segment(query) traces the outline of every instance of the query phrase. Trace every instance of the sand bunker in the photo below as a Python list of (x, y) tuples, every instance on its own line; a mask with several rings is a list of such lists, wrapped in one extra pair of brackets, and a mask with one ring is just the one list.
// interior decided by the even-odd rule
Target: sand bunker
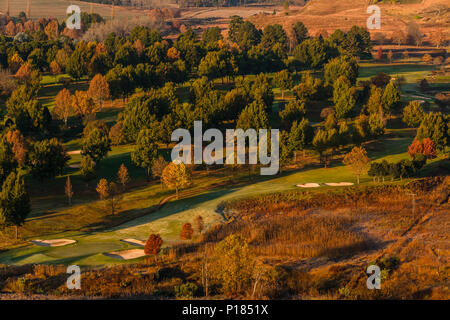
[(298, 187), (305, 188), (314, 188), (319, 187), (321, 186), (317, 183), (307, 183), (305, 184), (299, 184), (295, 185)]
[(145, 256), (146, 256), (143, 249), (133, 249), (129, 250), (117, 251), (114, 252), (104, 253), (104, 255), (113, 258), (123, 260), (127, 260), (139, 258)]
[(69, 165), (70, 168), (74, 168), (77, 169), (81, 167), (81, 164), (73, 164)]
[(139, 246), (145, 246), (145, 241), (129, 238), (125, 239), (121, 239), (122, 242), (124, 242), (128, 243), (132, 245)]
[(350, 186), (354, 185), (354, 183), (348, 182), (342, 182), (338, 183), (325, 183), (325, 185), (330, 186)]
[(36, 245), (40, 246), (55, 247), (64, 246), (75, 243), (76, 242), (75, 240), (67, 239), (61, 239), (43, 240), (37, 239), (35, 240), (31, 240), (30, 242)]

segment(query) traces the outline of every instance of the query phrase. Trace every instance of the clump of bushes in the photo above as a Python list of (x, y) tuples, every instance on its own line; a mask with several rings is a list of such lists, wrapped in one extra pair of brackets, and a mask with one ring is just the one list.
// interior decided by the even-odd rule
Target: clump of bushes
[(426, 163), (426, 158), (422, 155), (417, 155), (413, 160), (409, 160), (405, 159), (395, 163), (390, 163), (385, 160), (378, 162), (372, 162), (368, 174), (369, 176), (373, 177), (374, 182), (382, 179), (384, 183), (386, 177), (390, 177), (392, 181), (395, 179), (400, 178), (400, 180), (407, 177), (413, 177), (417, 176), (420, 170)]
[(181, 298), (190, 299), (194, 297), (198, 294), (199, 288), (196, 284), (188, 282), (179, 286), (174, 286), (175, 295), (177, 298)]

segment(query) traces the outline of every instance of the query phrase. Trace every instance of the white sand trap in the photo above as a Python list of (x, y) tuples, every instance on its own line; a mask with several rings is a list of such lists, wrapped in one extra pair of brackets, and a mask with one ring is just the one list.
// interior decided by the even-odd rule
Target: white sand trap
[(295, 185), (298, 187), (305, 188), (314, 188), (319, 187), (321, 186), (317, 183), (307, 183), (305, 184), (299, 184)]
[(350, 186), (354, 185), (354, 183), (348, 182), (341, 182), (337, 183), (325, 183), (325, 185), (330, 186)]
[(75, 151), (70, 151), (66, 153), (69, 155), (74, 155), (81, 154), (81, 150), (73, 150)]
[(75, 240), (67, 239), (61, 239), (43, 240), (38, 239), (34, 240), (29, 241), (34, 244), (39, 246), (56, 247), (64, 246), (75, 243), (77, 242)]
[(129, 238), (125, 239), (121, 239), (122, 242), (124, 242), (128, 243), (132, 245), (139, 246), (145, 246), (145, 244), (146, 242), (141, 240)]
[(146, 256), (143, 249), (133, 249), (129, 250), (117, 251), (114, 252), (104, 253), (104, 255), (113, 258), (123, 260), (127, 260), (139, 258), (145, 256)]
[(81, 164), (73, 164), (69, 165), (70, 168), (74, 168), (77, 169), (81, 167)]

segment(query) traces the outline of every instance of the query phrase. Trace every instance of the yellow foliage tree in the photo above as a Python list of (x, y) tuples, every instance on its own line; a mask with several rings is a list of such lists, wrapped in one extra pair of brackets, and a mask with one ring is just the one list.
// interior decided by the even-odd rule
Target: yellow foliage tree
[(55, 76), (59, 75), (61, 73), (61, 69), (60, 65), (55, 61), (57, 60), (53, 60), (50, 64), (50, 69), (52, 74)]
[(180, 59), (180, 52), (174, 47), (170, 47), (167, 52), (167, 56), (169, 60), (174, 61)]
[(84, 120), (89, 120), (93, 115), (94, 117), (97, 110), (97, 106), (93, 99), (89, 96), (87, 92), (83, 91), (76, 91), (72, 99), (72, 106), (76, 113), (84, 118)]
[(65, 125), (67, 126), (67, 122), (69, 117), (73, 114), (72, 97), (69, 90), (64, 88), (57, 95), (55, 101), (55, 106), (53, 110), (53, 114), (55, 115), (57, 119), (63, 120)]
[(346, 154), (343, 160), (343, 163), (348, 166), (352, 169), (357, 178), (357, 182), (359, 185), (360, 181), (360, 175), (365, 172), (367, 171), (369, 163), (370, 163), (370, 159), (368, 158), (366, 150), (362, 147), (355, 147), (347, 154)]
[(216, 245), (214, 253), (214, 261), (213, 268), (214, 278), (222, 285), (222, 289), (225, 294), (232, 295), (245, 292), (251, 285), (255, 262), (250, 252), (247, 242), (241, 237), (237, 235), (230, 235)]
[(178, 200), (179, 197), (179, 189), (180, 189), (189, 185), (191, 181), (191, 175), (188, 169), (184, 163), (176, 164), (172, 162), (164, 168), (162, 175), (162, 180), (165, 185), (170, 189), (176, 189), (176, 194)]

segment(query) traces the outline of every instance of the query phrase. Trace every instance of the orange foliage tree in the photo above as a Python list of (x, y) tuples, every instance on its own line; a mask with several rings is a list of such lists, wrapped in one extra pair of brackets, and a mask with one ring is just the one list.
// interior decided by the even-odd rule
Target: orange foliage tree
[(191, 239), (194, 232), (194, 231), (191, 224), (189, 223), (185, 223), (182, 227), (182, 229), (180, 233), (180, 238), (186, 240), (187, 240)]
[(57, 119), (63, 120), (65, 125), (67, 126), (67, 122), (69, 117), (72, 115), (73, 111), (72, 101), (72, 97), (69, 90), (64, 88), (57, 95), (55, 101), (55, 106), (53, 110), (53, 112)]
[(15, 76), (17, 78), (21, 81), (23, 82), (27, 82), (30, 80), (32, 72), (32, 68), (29, 62), (26, 63), (22, 64), (16, 73)]
[(90, 85), (88, 91), (88, 95), (97, 102), (101, 109), (104, 100), (108, 98), (109, 98), (110, 94), (109, 84), (106, 80), (101, 74), (96, 74), (90, 82)]
[(28, 145), (24, 137), (20, 131), (18, 130), (12, 130), (14, 131), (9, 131), (6, 135), (6, 139), (8, 143), (12, 146), (12, 150), (14, 154), (14, 156), (20, 166), (25, 166), (26, 159), (28, 151)]
[(87, 92), (83, 91), (76, 91), (73, 97), (72, 102), (72, 106), (76, 113), (84, 118), (85, 121), (89, 120), (92, 116), (94, 116), (97, 110), (97, 106), (94, 101), (88, 94)]
[(148, 239), (146, 242), (144, 249), (144, 253), (148, 255), (154, 255), (156, 261), (157, 254), (160, 252), (163, 241), (160, 236), (159, 234), (152, 234)]
[(425, 158), (430, 159), (434, 158), (437, 156), (437, 152), (436, 147), (434, 141), (429, 138), (425, 138), (421, 141), (415, 138), (414, 140), (408, 148), (408, 152), (409, 156), (413, 159), (417, 157), (417, 155), (423, 155)]

